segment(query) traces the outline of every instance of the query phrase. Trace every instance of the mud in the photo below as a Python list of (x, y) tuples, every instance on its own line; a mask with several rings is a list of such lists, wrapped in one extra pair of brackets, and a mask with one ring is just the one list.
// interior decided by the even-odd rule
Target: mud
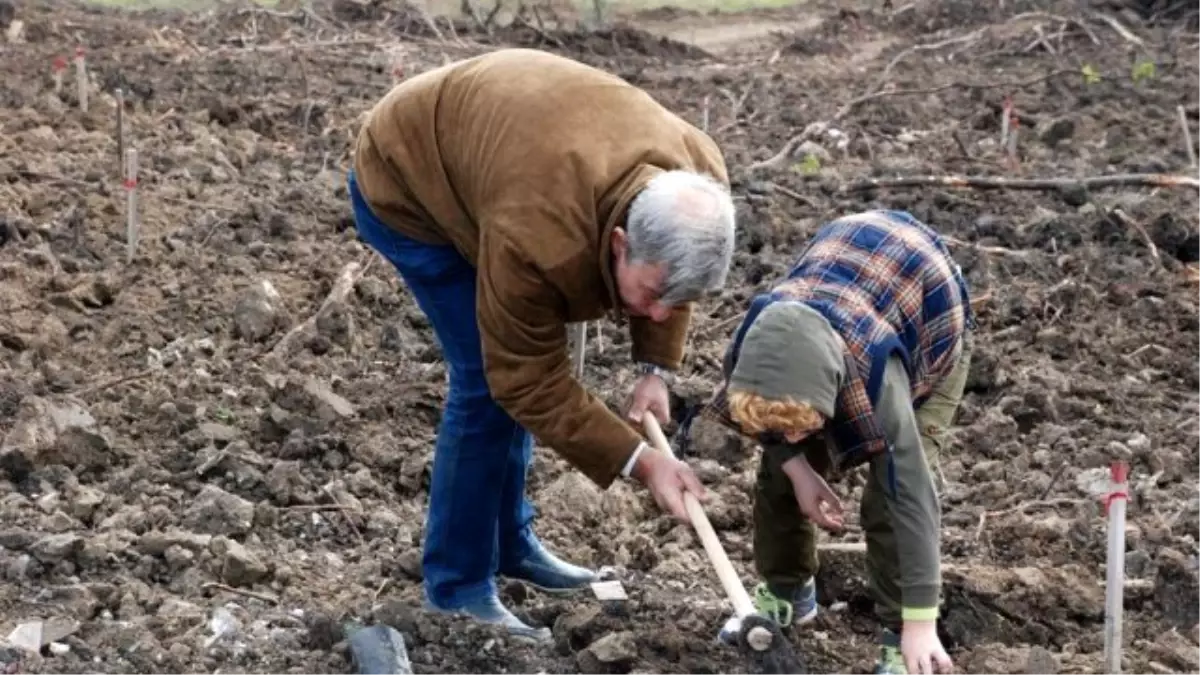
[[(1087, 489), (1116, 457), (1132, 463), (1125, 627), (1128, 671), (1193, 672), (1197, 669), (1197, 196), (1195, 190), (1126, 188), (1024, 192), (935, 188), (849, 192), (840, 188), (860, 178), (947, 173), (1056, 177), (1132, 172), (1190, 173), (1176, 106), (1197, 135), (1195, 14), (1104, 7), (1138, 42), (1068, 2), (874, 4), (827, 0), (732, 18), (660, 11), (590, 34), (548, 8), (509, 27), (436, 19), (437, 33), (406, 5), (341, 1), (308, 11), (228, 9), (206, 14), (128, 13), (35, 2), (15, 5), (22, 41), (4, 44), (0, 94), (0, 401), (0, 637), (27, 619), (78, 620), (78, 630), (38, 656), (0, 648), (0, 670), (14, 672), (349, 672), (341, 626), (383, 620), (404, 633), (416, 672), (746, 672), (749, 664), (714, 640), (726, 611), (719, 585), (692, 533), (660, 513), (645, 493), (620, 484), (603, 494), (540, 448), (529, 479), (542, 538), (573, 562), (617, 567), (631, 597), (623, 604), (545, 597), (513, 583), (503, 593), (521, 615), (555, 629), (554, 645), (534, 646), (419, 611), (422, 511), (446, 373), (426, 322), (394, 274), (379, 261), (313, 325), (272, 354), (283, 333), (315, 313), (349, 262), (371, 260), (354, 236), (343, 181), (360, 115), (389, 87), (396, 46), (406, 75), (512, 43), (555, 50), (619, 73), (715, 135), (733, 167), (741, 227), (730, 289), (700, 310), (679, 395), (695, 398), (712, 387), (737, 313), (751, 294), (779, 277), (819, 222), (874, 206), (906, 209), (947, 234), (980, 302), (975, 365), (952, 442), (944, 450), (945, 638), (961, 672), (1093, 672), (1101, 669), (1106, 521)], [(875, 628), (860, 553), (832, 552), (822, 558), (820, 618), (794, 639), (813, 672), (870, 672)], [(711, 519), (747, 583), (754, 581), (750, 544), (753, 449), (711, 428), (698, 428), (691, 460), (712, 490)], [(124, 202), (114, 130), (114, 87), (123, 88), (129, 142), (139, 151), (141, 239), (134, 262), (125, 262)], [(626, 337), (607, 324), (590, 351), (586, 383), (619, 407), (630, 388)], [(87, 114), (78, 109), (72, 70), (56, 95), (50, 65), (78, 43), (86, 48), (91, 86)], [(705, 41), (703, 49), (641, 31), (665, 23), (705, 28), (728, 23), (737, 39)], [(1011, 94), (1019, 119), (1019, 165), (1011, 166), (998, 146), (1002, 104)], [(830, 124), (774, 169), (750, 171), (815, 121)], [(863, 482), (853, 476), (838, 486), (853, 505)], [(738, 32), (738, 24), (776, 24), (777, 32)], [(858, 540), (854, 517), (834, 541)], [(882, 85), (888, 93), (842, 108)]]

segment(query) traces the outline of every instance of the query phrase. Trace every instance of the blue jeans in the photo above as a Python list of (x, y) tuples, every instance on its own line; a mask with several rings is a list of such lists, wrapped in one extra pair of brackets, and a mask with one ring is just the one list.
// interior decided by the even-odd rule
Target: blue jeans
[(453, 246), (424, 244), (388, 228), (369, 208), (351, 171), (347, 182), (359, 237), (393, 264), (432, 325), (449, 371), (449, 389), (436, 442), (425, 531), (423, 570), (428, 600), (441, 609), (458, 609), (496, 593), (495, 575), (513, 567), (534, 551), (537, 543), (530, 526), (535, 511), (525, 496), (526, 475), (532, 452), (532, 437), (493, 400), (486, 381), (476, 314), (476, 270)]

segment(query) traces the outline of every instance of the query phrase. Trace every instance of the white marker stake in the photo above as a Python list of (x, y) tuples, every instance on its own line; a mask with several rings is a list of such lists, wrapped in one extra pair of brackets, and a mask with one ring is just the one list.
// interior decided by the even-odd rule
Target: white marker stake
[(127, 151), (126, 160), (126, 177), (124, 184), (127, 196), (127, 263), (133, 263), (138, 240), (137, 197), (137, 178), (138, 170), (136, 149), (131, 148)]
[(1003, 103), (1002, 108), (1000, 146), (1002, 150), (1007, 150), (1008, 144), (1008, 138), (1010, 127), (1010, 122), (1012, 115), (1012, 103), (1011, 98), (1006, 96)]
[(54, 83), (54, 91), (55, 95), (61, 94), (63, 85), (64, 75), (67, 65), (66, 58), (60, 55), (55, 57), (52, 67)]
[(121, 173), (125, 161), (124, 138), (124, 122), (123, 118), (124, 98), (122, 89), (118, 88), (114, 91), (116, 102), (116, 136), (118, 155), (118, 169)]
[(404, 51), (396, 50), (391, 53), (391, 71), (393, 86), (398, 85), (404, 78)]
[(81, 111), (87, 114), (88, 108), (88, 93), (86, 67), (84, 52), (82, 46), (77, 46), (75, 53), (76, 77), (77, 81), (78, 97)]
[(1127, 487), (1128, 465), (1122, 461), (1117, 461), (1112, 464), (1111, 472), (1112, 486), (1106, 501), (1106, 509), (1108, 517), (1108, 544), (1106, 574), (1106, 600), (1104, 646), (1106, 673), (1121, 674), (1123, 625), (1123, 592), (1124, 588), (1126, 507), (1128, 498)]

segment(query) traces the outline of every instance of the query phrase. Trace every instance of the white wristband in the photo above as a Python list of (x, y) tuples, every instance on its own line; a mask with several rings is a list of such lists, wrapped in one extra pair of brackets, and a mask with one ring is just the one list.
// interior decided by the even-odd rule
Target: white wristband
[(624, 478), (629, 478), (633, 468), (636, 464), (640, 455), (643, 450), (648, 447), (644, 441), (639, 443), (624, 466), (621, 472), (621, 476)]

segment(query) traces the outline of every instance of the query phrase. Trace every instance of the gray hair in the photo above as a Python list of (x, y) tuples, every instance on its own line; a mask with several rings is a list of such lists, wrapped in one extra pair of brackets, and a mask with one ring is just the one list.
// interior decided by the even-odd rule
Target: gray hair
[(672, 306), (696, 300), (724, 286), (733, 253), (735, 232), (735, 209), (729, 190), (709, 176), (688, 171), (674, 170), (663, 172), (652, 178), (631, 203), (626, 221), (629, 261), (638, 264), (665, 264), (666, 270), (660, 301)]

